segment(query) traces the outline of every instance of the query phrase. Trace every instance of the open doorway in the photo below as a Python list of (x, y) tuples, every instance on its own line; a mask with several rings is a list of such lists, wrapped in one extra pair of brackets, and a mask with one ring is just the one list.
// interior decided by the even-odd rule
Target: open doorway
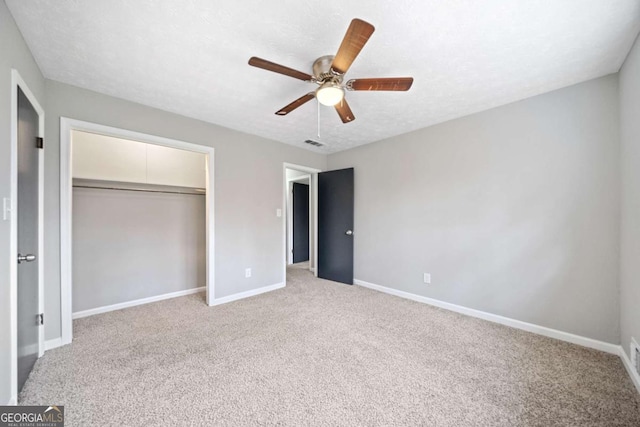
[[(283, 169), (283, 200), (285, 208), (283, 237), (284, 243), (284, 275), (286, 284), (288, 270), (295, 269), (296, 273), (302, 270), (310, 270), (317, 277), (347, 284), (353, 284), (354, 247), (353, 233), (354, 219), (354, 169), (350, 168), (323, 172), (317, 169), (285, 163)], [(296, 214), (296, 186), (299, 190), (297, 200), (308, 198), (308, 204), (302, 201), (301, 216)], [(303, 238), (296, 241), (296, 234), (303, 235), (309, 233), (308, 243)], [(302, 229), (296, 233), (296, 220), (298, 216), (303, 218), (298, 221)], [(307, 262), (305, 247), (307, 243), (309, 253)], [(302, 258), (296, 258), (300, 253)]]
[(312, 229), (313, 222), (310, 216), (311, 208), (314, 202), (311, 200), (310, 183), (311, 179), (310, 174), (306, 174), (295, 170), (287, 169), (287, 180), (289, 185), (287, 191), (288, 200), (287, 207), (287, 243), (288, 265), (305, 263), (310, 270), (312, 265), (310, 259), (314, 249), (311, 246), (313, 242)]
[(302, 166), (284, 163), (284, 198), (285, 206), (284, 225), (285, 255), (284, 259), (285, 269), (285, 281), (287, 268), (293, 268), (309, 270), (315, 274), (317, 262), (317, 176), (319, 170)]
[(214, 298), (213, 247), (213, 148), (63, 118), (61, 122), (61, 196), (62, 344), (70, 343), (72, 338), (72, 319), (207, 290), (206, 302), (211, 306)]

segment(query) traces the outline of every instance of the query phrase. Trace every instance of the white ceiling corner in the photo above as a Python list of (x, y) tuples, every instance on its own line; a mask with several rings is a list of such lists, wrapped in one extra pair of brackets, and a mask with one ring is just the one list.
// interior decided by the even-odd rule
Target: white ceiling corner
[[(449, 1), (421, 0), (361, 3), (332, 0), (314, 1), (291, 0), (272, 2), (249, 0), (230, 2), (155, 0), (29, 0), (5, 0), (46, 78), (51, 79), (327, 154), (376, 141), (618, 71), (640, 28), (640, 0), (558, 0), (554, 1), (462, 0)], [(372, 23), (377, 29), (347, 74), (346, 78), (412, 76), (416, 79), (410, 92), (347, 92), (347, 98), (357, 120), (343, 125), (332, 107), (320, 107), (320, 139), (317, 135), (317, 104), (311, 101), (283, 118), (273, 113), (316, 86), (249, 66), (246, 61), (255, 55), (308, 73), (315, 58), (335, 53), (351, 19), (357, 17)], [(319, 150), (302, 142), (309, 138), (326, 144)]]

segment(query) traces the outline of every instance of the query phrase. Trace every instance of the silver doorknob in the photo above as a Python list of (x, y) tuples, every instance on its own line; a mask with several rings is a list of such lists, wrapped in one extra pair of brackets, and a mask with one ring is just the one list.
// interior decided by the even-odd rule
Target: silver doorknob
[(18, 263), (27, 262), (32, 262), (36, 260), (36, 256), (32, 254), (23, 255), (19, 254), (18, 255)]
[(351, 230), (347, 230), (345, 234), (350, 236), (353, 235), (353, 231)]

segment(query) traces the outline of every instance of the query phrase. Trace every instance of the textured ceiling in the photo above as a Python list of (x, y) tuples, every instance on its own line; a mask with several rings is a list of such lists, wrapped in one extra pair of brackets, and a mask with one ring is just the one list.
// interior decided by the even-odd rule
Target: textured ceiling
[[(52, 79), (316, 151), (330, 153), (368, 143), (618, 71), (640, 27), (640, 0), (570, 0), (540, 1), (478, 0), (352, 1), (285, 1), (135, 0), (5, 0), (45, 76)], [(344, 125), (332, 107), (320, 107), (320, 135), (318, 139), (318, 104), (312, 101), (285, 117), (276, 116), (274, 112), (317, 86), (246, 65), (249, 58), (255, 55), (311, 74), (311, 63), (320, 55), (335, 54), (350, 21), (354, 16), (372, 23), (377, 29), (345, 77), (349, 78), (411, 76), (416, 79), (410, 92), (347, 92), (347, 98), (357, 120)], [(319, 150), (302, 143), (309, 138), (325, 143)]]

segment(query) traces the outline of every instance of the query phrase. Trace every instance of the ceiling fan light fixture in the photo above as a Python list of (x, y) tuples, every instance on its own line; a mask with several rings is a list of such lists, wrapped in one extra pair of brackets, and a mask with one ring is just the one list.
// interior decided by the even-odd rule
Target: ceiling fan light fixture
[(333, 82), (326, 82), (319, 87), (316, 91), (316, 97), (320, 103), (326, 106), (333, 106), (339, 103), (344, 97), (344, 90), (339, 83)]

